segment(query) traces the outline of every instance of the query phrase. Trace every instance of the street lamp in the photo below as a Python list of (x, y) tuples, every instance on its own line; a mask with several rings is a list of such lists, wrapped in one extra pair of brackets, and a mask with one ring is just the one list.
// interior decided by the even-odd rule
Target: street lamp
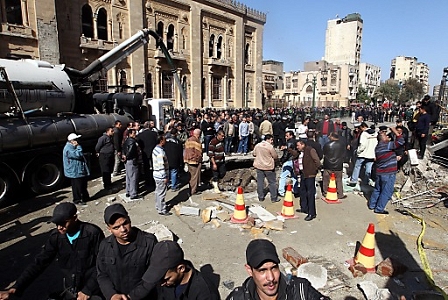
[[(313, 96), (312, 107), (314, 110), (315, 104), (315, 98), (316, 90), (317, 76), (316, 74), (308, 73), (306, 77), (306, 83), (310, 83), (311, 82), (313, 86)], [(310, 82), (309, 78), (310, 74), (312, 76), (312, 80)]]

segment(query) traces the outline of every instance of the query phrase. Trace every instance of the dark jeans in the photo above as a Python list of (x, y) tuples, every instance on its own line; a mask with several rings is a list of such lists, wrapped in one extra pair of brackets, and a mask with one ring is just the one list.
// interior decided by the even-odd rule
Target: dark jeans
[(225, 153), (228, 154), (232, 152), (232, 146), (233, 138), (235, 138), (231, 136), (227, 136), (226, 138), (225, 136)]
[(256, 169), (257, 175), (257, 187), (258, 199), (260, 200), (264, 200), (265, 196), (264, 191), (264, 179), (266, 178), (268, 182), (268, 186), (270, 194), (271, 200), (273, 202), (277, 202), (278, 200), (277, 190), (276, 179), (276, 175), (275, 170), (268, 170), (270, 171)]
[(224, 177), (226, 173), (226, 167), (225, 162), (221, 162), (223, 163), (217, 163), (217, 170), (213, 170), (212, 168), (213, 177), (213, 181), (217, 182), (219, 179)]
[(417, 134), (417, 139), (419, 143), (419, 149), (420, 151), (418, 155), (423, 158), (426, 150), (426, 146), (428, 139), (429, 135), (427, 134), (425, 134), (425, 137), (421, 137), (421, 134)]
[(102, 173), (102, 179), (104, 188), (109, 188), (112, 184), (111, 180), (111, 176), (114, 166), (114, 153), (100, 153), (99, 156), (99, 162)]
[(81, 201), (81, 200), (85, 202), (90, 200), (89, 194), (87, 188), (87, 177), (82, 177), (78, 178), (72, 178), (71, 181), (73, 197), (73, 202)]
[(316, 190), (315, 181), (315, 177), (305, 178), (301, 175), (300, 192), (300, 206), (302, 210), (306, 212), (310, 215), (314, 216), (316, 215), (315, 196)]
[(207, 135), (205, 136), (204, 137), (204, 142), (205, 146), (204, 144), (205, 148), (204, 146), (205, 154), (206, 152), (208, 156), (208, 152), (209, 144), (213, 137), (213, 135)]

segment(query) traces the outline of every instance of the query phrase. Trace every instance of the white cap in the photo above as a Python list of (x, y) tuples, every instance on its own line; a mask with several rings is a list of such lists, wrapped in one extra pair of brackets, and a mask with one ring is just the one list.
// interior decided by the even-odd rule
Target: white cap
[(81, 137), (81, 135), (78, 135), (74, 133), (72, 133), (68, 135), (67, 139), (68, 141), (75, 140)]

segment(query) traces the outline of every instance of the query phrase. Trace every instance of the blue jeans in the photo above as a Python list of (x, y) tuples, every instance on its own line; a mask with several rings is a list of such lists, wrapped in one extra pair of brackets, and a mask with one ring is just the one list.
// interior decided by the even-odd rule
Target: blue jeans
[(376, 212), (380, 212), (384, 211), (387, 204), (389, 200), (393, 194), (396, 177), (396, 173), (385, 175), (376, 175), (375, 187), (373, 192), (368, 203), (369, 208), (372, 209)]
[(285, 193), (286, 180), (289, 176), (292, 179), (293, 193), (297, 193), (298, 187), (298, 183), (297, 178), (293, 170), (293, 162), (290, 160), (285, 162), (282, 166), (282, 171), (280, 175), (279, 184), (279, 194), (283, 196)]
[(353, 182), (357, 182), (357, 181), (359, 177), (362, 166), (365, 162), (365, 175), (364, 180), (363, 182), (367, 184), (371, 176), (371, 173), (373, 164), (373, 160), (364, 158), (362, 157), (358, 157), (356, 161), (352, 175), (350, 181)]
[(177, 181), (178, 175), (178, 169), (176, 168), (169, 169), (170, 175), (170, 187), (171, 189), (175, 189), (178, 184), (178, 179)]
[(249, 136), (242, 136), (240, 141), (239, 143), (238, 152), (241, 153), (247, 153), (248, 147), (248, 140)]
[(324, 146), (324, 145), (330, 141), (328, 135), (323, 135), (319, 137), (318, 141), (321, 146), (322, 150)]
[(232, 148), (232, 144), (233, 138), (232, 136), (228, 136), (226, 137), (225, 138), (225, 152), (226, 154), (231, 153)]
[(204, 150), (207, 155), (208, 155), (208, 150), (210, 142), (214, 136), (212, 135), (207, 135), (205, 136), (204, 137)]

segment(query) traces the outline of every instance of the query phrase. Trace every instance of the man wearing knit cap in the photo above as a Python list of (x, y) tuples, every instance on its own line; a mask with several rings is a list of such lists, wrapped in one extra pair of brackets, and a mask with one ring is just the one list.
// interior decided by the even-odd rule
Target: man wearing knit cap
[[(57, 288), (50, 296), (51, 299), (76, 299), (80, 300), (91, 299), (98, 299), (101, 294), (96, 277), (96, 261), (100, 242), (104, 239), (104, 235), (101, 229), (96, 225), (80, 221), (77, 216), (77, 207), (72, 203), (64, 202), (59, 204), (55, 208), (51, 220), (57, 227), (50, 232), (50, 236), (39, 254), (35, 257), (33, 262), (25, 269), (10, 289), (6, 291), (0, 291), (0, 299), (8, 299), (11, 294), (20, 296), (26, 289), (38, 276), (42, 274), (51, 263), (56, 260), (63, 274), (60, 284), (52, 282), (51, 288)], [(33, 299), (42, 298), (42, 295), (34, 295)], [(53, 297), (57, 294), (57, 298)]]
[(104, 215), (104, 220), (111, 235), (102, 242), (99, 250), (97, 263), (98, 281), (100, 288), (106, 299), (117, 300), (138, 299), (154, 299), (154, 297), (146, 294), (147, 288), (142, 280), (143, 275), (150, 265), (150, 258), (157, 241), (156, 237), (152, 234), (131, 226), (131, 220), (126, 210), (121, 203), (109, 205), (105, 210)]
[(184, 253), (179, 244), (173, 241), (162, 241), (155, 245), (150, 261), (152, 262), (150, 266), (143, 276), (143, 280), (146, 286), (152, 287), (156, 287), (157, 291), (157, 299), (164, 300), (176, 299), (212, 300), (219, 299), (219, 293), (217, 287), (208, 282), (205, 278), (199, 271), (195, 269), (191, 262), (184, 259)]
[(280, 271), (279, 266), (279, 259), (274, 245), (270, 241), (262, 239), (257, 239), (251, 241), (248, 245), (246, 251), (246, 270), (250, 276), (245, 281), (242, 286), (235, 288), (226, 299), (229, 300), (235, 300), (239, 299), (250, 300), (279, 299), (321, 300), (329, 299), (313, 288), (308, 280), (303, 278), (293, 277), (288, 281)]

